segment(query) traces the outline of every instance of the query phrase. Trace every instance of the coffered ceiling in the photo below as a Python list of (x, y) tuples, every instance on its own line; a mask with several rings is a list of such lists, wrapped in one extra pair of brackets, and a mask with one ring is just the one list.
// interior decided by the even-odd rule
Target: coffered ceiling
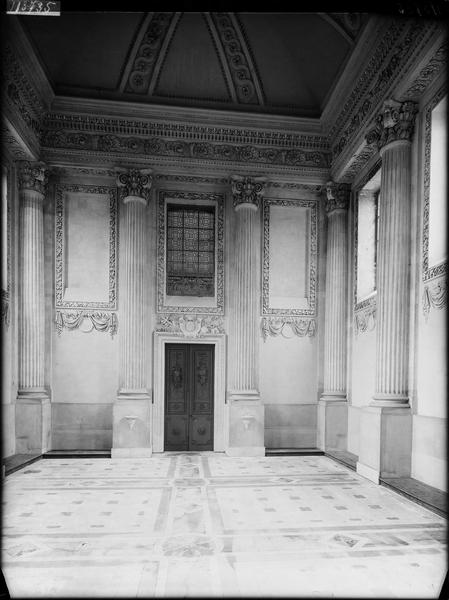
[(63, 12), (59, 18), (21, 17), (21, 23), (56, 95), (163, 105), (183, 106), (307, 117), (320, 117), (331, 92), (351, 54), (368, 17), (362, 14), (326, 13), (173, 13), (113, 12), (101, 13)]

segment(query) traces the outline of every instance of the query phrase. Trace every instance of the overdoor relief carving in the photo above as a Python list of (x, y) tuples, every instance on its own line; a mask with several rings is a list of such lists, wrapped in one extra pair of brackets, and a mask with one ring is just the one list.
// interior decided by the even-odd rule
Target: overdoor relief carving
[(424, 283), (441, 276), (447, 277), (447, 259), (435, 265), (429, 265), (429, 228), (430, 206), (430, 183), (431, 149), (431, 134), (432, 112), (435, 107), (443, 98), (447, 93), (447, 88), (444, 86), (437, 92), (428, 105), (425, 110), (425, 145), (424, 168), (424, 196), (423, 219), (422, 258), (422, 276)]
[[(118, 239), (117, 216), (117, 196), (115, 187), (96, 186), (76, 184), (62, 184), (56, 186), (55, 222), (55, 309), (88, 310), (115, 310), (117, 306), (117, 243)], [(64, 193), (74, 193), (78, 192), (92, 194), (107, 194), (109, 198), (110, 215), (109, 220), (109, 288), (108, 301), (103, 302), (77, 301), (64, 301), (65, 277), (65, 222)]]
[(415, 103), (408, 101), (402, 103), (391, 99), (384, 102), (383, 109), (381, 113), (376, 117), (375, 126), (366, 134), (366, 143), (375, 145), (379, 150), (388, 144), (395, 141), (402, 140), (411, 141), (414, 130), (415, 116), (417, 112), (417, 107)]
[(224, 321), (223, 317), (212, 316), (208, 315), (176, 314), (169, 314), (165, 315), (159, 315), (156, 326), (156, 331), (161, 332), (172, 333), (178, 336), (191, 337), (196, 338), (209, 335), (224, 334)]
[[(307, 319), (295, 317), (278, 316), (280, 317), (262, 317), (261, 322), (261, 326), (262, 336), (265, 342), (269, 336), (275, 337), (280, 335), (285, 338), (289, 339), (295, 336), (302, 337), (306, 336), (311, 337), (315, 336), (316, 330), (316, 323), (315, 319)], [(290, 336), (288, 333), (290, 330)]]
[[(60, 336), (64, 328), (70, 330), (79, 329), (85, 333), (88, 333), (94, 330), (102, 332), (109, 332), (112, 338), (117, 333), (118, 325), (118, 320), (115, 312), (86, 311), (82, 310), (76, 311), (68, 311), (56, 310), (55, 323), (58, 334)], [(87, 322), (87, 329), (82, 328)]]
[(231, 177), (233, 200), (233, 207), (236, 209), (245, 204), (250, 205), (257, 210), (261, 204), (264, 192), (264, 187), (267, 179), (263, 177), (245, 177), (236, 175)]
[[(206, 193), (160, 190), (159, 194), (158, 209), (158, 238), (157, 261), (157, 309), (159, 313), (208, 313), (223, 314), (224, 308), (224, 195), (216, 193)], [(186, 305), (172, 305), (166, 304), (165, 284), (166, 276), (166, 200), (184, 200), (186, 204), (207, 201), (211, 205), (215, 205), (216, 239), (215, 249), (216, 257), (216, 283), (215, 306), (198, 307)]]
[[(316, 309), (317, 279), (317, 262), (318, 244), (317, 221), (318, 217), (317, 212), (317, 200), (295, 200), (263, 198), (263, 254), (262, 277), (262, 316), (269, 315), (275, 315), (279, 318), (299, 316), (314, 316)], [(298, 207), (310, 208), (310, 217), (308, 259), (309, 270), (307, 298), (308, 302), (308, 308), (295, 309), (281, 308), (271, 308), (269, 300), (269, 272), (270, 268), (269, 264), (270, 254), (270, 206), (275, 206)]]

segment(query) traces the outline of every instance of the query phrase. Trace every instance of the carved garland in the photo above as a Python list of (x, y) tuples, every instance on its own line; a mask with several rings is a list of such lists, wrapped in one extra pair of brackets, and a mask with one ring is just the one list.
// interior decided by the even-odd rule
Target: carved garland
[(422, 262), (422, 273), (423, 281), (426, 282), (434, 278), (447, 275), (447, 260), (433, 266), (429, 266), (429, 227), (430, 205), (429, 201), (430, 195), (430, 183), (431, 141), (431, 129), (432, 111), (435, 107), (447, 93), (446, 87), (442, 87), (436, 94), (427, 107), (425, 113), (425, 149), (424, 172), (424, 197), (423, 220)]
[[(55, 307), (69, 309), (98, 309), (115, 310), (117, 306), (117, 243), (118, 239), (117, 218), (117, 196), (115, 187), (95, 186), (75, 184), (63, 184), (56, 187), (55, 225)], [(65, 237), (64, 233), (65, 223), (64, 193), (75, 192), (94, 194), (108, 194), (110, 201), (110, 212), (109, 253), (109, 300), (105, 302), (64, 301), (65, 280), (64, 276), (65, 264)]]
[[(269, 335), (275, 337), (280, 335), (286, 339), (290, 339), (295, 335), (299, 337), (305, 337), (303, 336), (313, 337), (316, 332), (316, 323), (315, 319), (304, 319), (292, 317), (262, 317), (261, 322), (261, 330), (264, 341), (266, 341)], [(287, 328), (291, 331), (292, 335), (286, 335)]]
[(190, 315), (168, 314), (158, 316), (156, 327), (156, 332), (164, 332), (196, 338), (208, 335), (225, 334), (223, 317), (199, 315)]
[[(264, 198), (263, 203), (263, 233), (264, 237), (263, 252), (262, 297), (262, 315), (273, 315), (296, 316), (315, 315), (316, 307), (317, 279), (317, 251), (318, 247), (317, 226), (317, 200), (293, 200)], [(311, 209), (310, 221), (309, 270), (308, 308), (304, 309), (281, 309), (271, 308), (269, 304), (269, 267), (270, 245), (270, 205), (290, 207), (290, 206), (301, 207), (306, 207)]]
[[(115, 312), (106, 312), (74, 311), (64, 311), (56, 310), (55, 323), (58, 335), (61, 335), (63, 329), (74, 330), (80, 328), (85, 334), (94, 330), (104, 332), (109, 331), (112, 337), (116, 334), (118, 326), (117, 316)], [(90, 329), (81, 329), (81, 325), (86, 321), (90, 321)]]
[[(168, 313), (208, 313), (223, 314), (224, 310), (224, 195), (215, 193), (206, 193), (160, 190), (159, 194), (158, 211), (158, 239), (157, 262), (157, 312)], [(181, 199), (191, 203), (208, 201), (215, 204), (216, 210), (216, 306), (210, 307), (170, 306), (165, 304), (165, 280), (166, 276), (165, 261), (166, 218), (165, 212), (166, 199)]]

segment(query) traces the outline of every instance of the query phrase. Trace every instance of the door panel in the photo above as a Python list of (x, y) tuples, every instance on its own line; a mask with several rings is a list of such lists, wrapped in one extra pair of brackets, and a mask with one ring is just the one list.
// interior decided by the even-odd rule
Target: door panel
[(164, 446), (165, 450), (213, 450), (213, 407), (214, 375), (214, 349), (213, 345), (187, 344), (166, 344), (165, 357), (165, 441)]

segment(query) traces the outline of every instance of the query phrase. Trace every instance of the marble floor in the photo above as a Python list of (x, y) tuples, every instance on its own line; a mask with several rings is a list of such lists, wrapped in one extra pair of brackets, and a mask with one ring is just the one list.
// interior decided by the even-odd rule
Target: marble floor
[(446, 520), (388, 489), (376, 485), (326, 456), (300, 456), (253, 458), (233, 458), (211, 453), (169, 453), (148, 459), (63, 459), (41, 460), (5, 478), (3, 487), (2, 568), (11, 597), (216, 597), (375, 597), (438, 598), (447, 567), (446, 542)]

